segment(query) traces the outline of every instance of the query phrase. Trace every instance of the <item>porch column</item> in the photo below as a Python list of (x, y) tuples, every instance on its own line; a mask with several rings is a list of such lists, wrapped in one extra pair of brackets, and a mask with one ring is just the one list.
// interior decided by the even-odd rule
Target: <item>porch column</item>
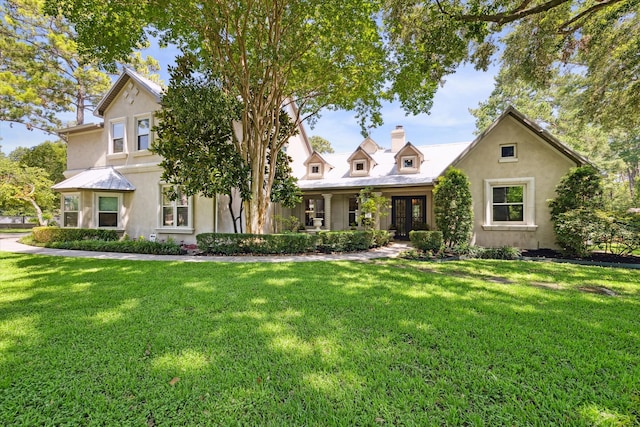
[[(375, 222), (374, 226), (375, 230), (380, 230), (380, 218), (381, 214), (382, 213), (378, 212), (375, 217)], [(372, 192), (373, 195), (377, 197), (381, 197), (382, 196), (382, 192)]]
[(331, 229), (331, 202), (332, 194), (322, 194), (322, 195), (324, 199), (324, 208), (325, 212), (324, 227), (327, 231)]

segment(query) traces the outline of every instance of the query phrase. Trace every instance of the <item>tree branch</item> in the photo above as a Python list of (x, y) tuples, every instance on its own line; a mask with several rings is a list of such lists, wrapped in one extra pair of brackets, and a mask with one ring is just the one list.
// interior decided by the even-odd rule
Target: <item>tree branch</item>
[(606, 0), (598, 3), (583, 11), (569, 20), (563, 23), (559, 28), (559, 32), (562, 34), (569, 34), (574, 32), (581, 27), (581, 24), (570, 27), (572, 24), (593, 14), (601, 9), (605, 8), (624, 0)]
[[(437, 1), (439, 9), (444, 13), (458, 20), (465, 22), (493, 22), (501, 25), (521, 19), (525, 17), (547, 11), (570, 1), (571, 0), (551, 0), (536, 6), (528, 8), (527, 7), (531, 0), (525, 0), (514, 9), (509, 11), (493, 14), (471, 14), (451, 15), (445, 11), (439, 1)], [(614, 0), (618, 2), (622, 0)]]

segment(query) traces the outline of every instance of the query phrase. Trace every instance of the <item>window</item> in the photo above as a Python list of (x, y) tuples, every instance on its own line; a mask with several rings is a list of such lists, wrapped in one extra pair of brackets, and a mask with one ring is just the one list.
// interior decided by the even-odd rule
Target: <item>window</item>
[(117, 195), (97, 194), (97, 226), (100, 228), (116, 228), (120, 227), (120, 216), (121, 196)]
[(309, 169), (309, 175), (315, 178), (317, 178), (321, 177), (322, 173), (322, 167), (321, 163), (312, 163), (308, 165)]
[(502, 187), (492, 187), (492, 203), (493, 207), (492, 216), (492, 222), (502, 221), (506, 221), (510, 222), (514, 221), (521, 222), (524, 220), (524, 186), (506, 186)]
[(532, 231), (537, 229), (535, 222), (535, 182), (533, 177), (519, 178), (485, 179), (485, 199), (486, 207), (483, 228), (487, 230)]
[(182, 191), (180, 187), (176, 187), (169, 185), (162, 186), (162, 210), (161, 227), (182, 228), (191, 227), (192, 220), (191, 203), (190, 197)]
[(324, 221), (324, 198), (318, 199), (305, 199), (305, 226), (313, 226), (313, 218), (322, 218)]
[(358, 225), (358, 198), (356, 197), (351, 197), (353, 198), (349, 198), (348, 219), (348, 224), (350, 227), (354, 227)]
[(137, 150), (146, 150), (149, 148), (150, 138), (150, 118), (146, 117), (147, 118), (143, 118), (137, 119), (136, 135), (137, 141)]
[(110, 153), (123, 153), (125, 150), (125, 125), (124, 121), (119, 121), (111, 123), (111, 140)]
[(63, 227), (79, 227), (79, 218), (80, 196), (77, 194), (69, 194), (63, 196)]
[(320, 167), (317, 165), (313, 165), (311, 168), (312, 175), (313, 174), (319, 174), (320, 172)]
[(503, 145), (500, 145), (500, 157), (499, 162), (512, 162), (517, 161), (516, 144), (507, 144)]
[(417, 173), (419, 166), (418, 157), (414, 155), (409, 156), (401, 156), (399, 166), (401, 173)]
[(363, 161), (357, 161), (359, 162), (355, 162), (355, 170), (358, 171), (364, 171), (365, 169), (365, 162)]
[(406, 157), (408, 158), (403, 158), (403, 168), (414, 168), (414, 158), (412, 157)]

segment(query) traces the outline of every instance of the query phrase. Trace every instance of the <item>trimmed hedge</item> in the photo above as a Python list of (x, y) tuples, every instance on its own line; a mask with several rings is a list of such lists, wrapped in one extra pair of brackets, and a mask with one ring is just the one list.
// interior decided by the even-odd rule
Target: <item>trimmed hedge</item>
[(275, 254), (304, 253), (314, 251), (315, 249), (317, 237), (311, 234), (303, 233), (271, 234), (261, 234), (206, 233), (196, 235), (198, 247), (203, 253), (212, 254), (230, 255), (239, 254)]
[(409, 234), (410, 240), (414, 247), (424, 252), (430, 251), (434, 254), (440, 252), (444, 245), (443, 238), (443, 233), (440, 231), (424, 231), (412, 230)]
[(33, 239), (39, 243), (66, 242), (88, 240), (117, 241), (119, 236), (115, 230), (93, 229), (71, 228), (47, 227), (35, 227), (32, 229)]
[(131, 253), (161, 255), (179, 255), (183, 253), (180, 247), (177, 243), (171, 241), (165, 242), (154, 242), (146, 240), (123, 240), (119, 241), (91, 240), (80, 240), (76, 241), (70, 241), (48, 242), (45, 246), (50, 248), (76, 250), (108, 252)]
[(306, 233), (262, 234), (204, 233), (196, 236), (199, 250), (208, 254), (234, 255), (239, 254), (255, 254), (259, 255), (274, 254), (298, 254), (318, 251), (326, 253), (339, 252), (360, 251), (388, 244), (390, 237), (388, 232), (383, 230), (374, 231), (324, 231), (316, 234)]

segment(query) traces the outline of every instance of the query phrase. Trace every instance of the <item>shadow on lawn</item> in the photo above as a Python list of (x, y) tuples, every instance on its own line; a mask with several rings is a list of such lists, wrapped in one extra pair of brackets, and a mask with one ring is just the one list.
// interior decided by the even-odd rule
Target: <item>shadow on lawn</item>
[[(12, 279), (16, 284), (27, 277), (34, 285), (9, 288), (9, 302), (0, 303), (0, 324), (29, 324), (26, 330), (5, 333), (0, 362), (1, 421), (9, 424), (24, 421), (111, 424), (326, 424), (506, 424), (589, 423), (589, 407), (623, 420), (639, 420), (638, 300), (630, 296), (608, 300), (585, 294), (487, 282), (486, 275), (523, 275), (523, 270), (506, 263), (460, 264), (436, 273), (392, 266), (354, 263), (208, 264), (106, 261), (24, 256), (5, 257), (20, 268)], [(534, 277), (555, 279), (553, 271), (536, 263)], [(566, 280), (576, 285), (590, 276), (578, 271)]]

